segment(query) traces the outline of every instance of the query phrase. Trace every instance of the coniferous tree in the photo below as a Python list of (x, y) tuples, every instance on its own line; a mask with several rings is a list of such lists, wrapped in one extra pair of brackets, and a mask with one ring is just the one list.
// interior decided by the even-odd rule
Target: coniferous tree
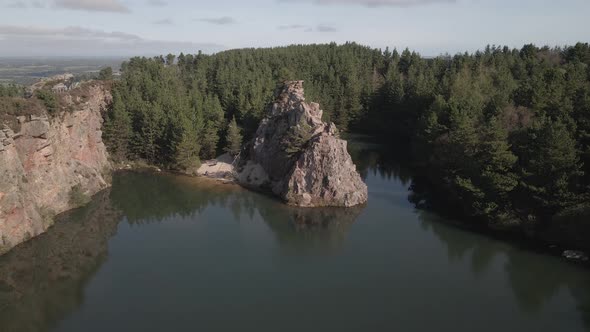
[(241, 149), (242, 141), (242, 136), (240, 132), (240, 128), (238, 126), (234, 117), (230, 122), (228, 126), (226, 140), (227, 144), (224, 150), (232, 156), (237, 156)]
[(106, 144), (109, 148), (112, 157), (117, 161), (122, 161), (127, 160), (129, 153), (129, 141), (132, 135), (131, 120), (128, 113), (126, 111), (121, 96), (116, 90), (113, 94), (113, 99), (108, 113), (105, 119), (103, 136)]
[(478, 182), (485, 194), (484, 200), (476, 203), (478, 212), (485, 215), (504, 215), (511, 209), (509, 196), (518, 184), (518, 178), (514, 168), (516, 162), (518, 158), (512, 153), (511, 148), (507, 140), (508, 136), (497, 119), (494, 117), (488, 121), (486, 126), (483, 130), (481, 141), (481, 147), (476, 157), (480, 171)]
[(175, 161), (176, 167), (182, 170), (188, 171), (190, 173), (194, 173), (200, 165), (200, 161), (199, 156), (200, 149), (199, 142), (197, 134), (195, 130), (188, 129), (183, 132), (179, 141), (177, 144), (175, 154)]
[[(570, 208), (588, 197), (590, 176), (590, 47), (586, 42), (563, 48), (540, 47), (526, 44), (521, 50), (493, 45), (473, 54), (443, 55), (429, 60), (407, 49), (400, 55), (396, 49), (381, 51), (351, 43), (332, 45), (297, 45), (267, 49), (232, 50), (215, 54), (180, 54), (176, 66), (173, 55), (150, 58), (133, 58), (121, 66), (122, 78), (115, 84), (113, 104), (105, 117), (105, 141), (116, 156), (123, 155), (173, 167), (192, 157), (197, 150), (200, 158), (213, 158), (221, 147), (220, 134), (231, 130), (225, 126), (227, 119), (241, 123), (244, 137), (252, 136), (271, 101), (276, 83), (285, 78), (305, 80), (306, 99), (321, 103), (325, 119), (336, 123), (340, 129), (366, 132), (378, 136), (385, 142), (411, 148), (413, 152), (411, 161), (421, 175), (453, 206), (463, 207), (464, 214), (493, 219), (511, 215), (522, 218), (528, 214), (548, 220), (556, 213)], [(111, 137), (128, 137), (126, 149)], [(2, 88), (0, 95), (14, 94)]]
[(522, 198), (529, 197), (529, 206), (537, 208), (546, 213), (552, 214), (565, 207), (575, 205), (582, 198), (578, 193), (579, 180), (582, 173), (576, 143), (566, 126), (561, 121), (555, 122), (546, 121), (541, 128), (531, 131), (531, 138), (532, 142), (529, 155), (523, 166), (523, 178), (521, 182), (524, 194)]

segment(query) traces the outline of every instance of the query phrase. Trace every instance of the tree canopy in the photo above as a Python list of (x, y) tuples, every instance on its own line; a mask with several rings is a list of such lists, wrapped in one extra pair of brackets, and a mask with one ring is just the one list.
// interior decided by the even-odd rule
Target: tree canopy
[(234, 145), (236, 128), (241, 128), (245, 140), (251, 137), (271, 100), (277, 82), (287, 79), (305, 80), (306, 97), (321, 104), (326, 120), (335, 122), (340, 130), (366, 132), (380, 137), (384, 143), (398, 142), (412, 150), (412, 161), (431, 186), (444, 194), (444, 200), (461, 207), (462, 214), (488, 220), (528, 220), (549, 219), (554, 214), (587, 201), (590, 182), (590, 47), (586, 42), (563, 48), (541, 47), (526, 45), (519, 49), (491, 45), (478, 52), (427, 58), (407, 49), (401, 52), (368, 48), (354, 43), (333, 44), (297, 45), (276, 48), (231, 50), (212, 55), (186, 54), (131, 59), (122, 66), (122, 79), (114, 86), (112, 106), (106, 116), (105, 133), (107, 143), (118, 158), (142, 158), (149, 162), (171, 167), (186, 167), (201, 158), (213, 158), (222, 148)]

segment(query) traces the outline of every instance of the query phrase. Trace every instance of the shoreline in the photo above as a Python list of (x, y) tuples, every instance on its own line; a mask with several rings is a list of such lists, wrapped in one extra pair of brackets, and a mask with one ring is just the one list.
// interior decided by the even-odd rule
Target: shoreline
[[(491, 227), (487, 225), (474, 225), (464, 221), (449, 217), (430, 209), (422, 208), (416, 208), (416, 210), (431, 213), (437, 217), (434, 222), (443, 224), (464, 231), (485, 236), (494, 240), (503, 242), (518, 248), (544, 255), (557, 257), (571, 264), (590, 268), (589, 252), (583, 249), (579, 250), (573, 246), (568, 246), (563, 242), (551, 240), (546, 238), (528, 235), (521, 228)], [(153, 176), (173, 176), (183, 181), (194, 180), (196, 186), (205, 184), (226, 186), (230, 185), (238, 189), (252, 191), (264, 195), (263, 191), (253, 189), (241, 185), (235, 180), (221, 177), (202, 175), (192, 175), (170, 170), (163, 170), (154, 165), (133, 162), (113, 166), (112, 175), (121, 174), (129, 172), (149, 173)], [(59, 223), (59, 217), (74, 210), (85, 207), (98, 196), (112, 188), (112, 181), (109, 186), (91, 196), (87, 204), (71, 208), (58, 213), (54, 218)], [(0, 255), (1, 257), (23, 244), (35, 239), (46, 232), (44, 232), (21, 243)], [(277, 203), (291, 206), (271, 195), (267, 195), (276, 199)], [(46, 231), (54, 227), (54, 222)], [(567, 257), (566, 253), (572, 256), (579, 257)]]

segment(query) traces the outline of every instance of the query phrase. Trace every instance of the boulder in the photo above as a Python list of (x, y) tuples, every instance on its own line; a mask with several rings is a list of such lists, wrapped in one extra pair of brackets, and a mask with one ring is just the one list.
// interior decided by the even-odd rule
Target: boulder
[(322, 121), (322, 111), (318, 103), (305, 103), (303, 81), (289, 81), (284, 83), (277, 89), (274, 102), (270, 105), (266, 116), (262, 121), (252, 141), (244, 148), (236, 181), (245, 186), (269, 191), (283, 199), (287, 204), (306, 207), (329, 206), (349, 207), (365, 203), (367, 199), (367, 187), (362, 180), (347, 150), (347, 142), (339, 138), (336, 125)]
[(562, 254), (562, 256), (570, 260), (585, 262), (589, 260), (589, 258), (587, 254), (581, 251), (569, 250), (565, 250)]

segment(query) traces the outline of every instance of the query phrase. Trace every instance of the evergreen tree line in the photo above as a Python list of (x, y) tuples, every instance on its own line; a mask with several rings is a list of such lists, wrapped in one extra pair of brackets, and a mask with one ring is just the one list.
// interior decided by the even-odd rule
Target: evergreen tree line
[[(426, 192), (436, 197), (430, 202), (437, 202), (478, 220), (523, 224), (534, 224), (545, 221), (570, 208), (578, 208), (589, 201), (590, 167), (590, 49), (588, 44), (580, 43), (572, 47), (554, 48), (526, 45), (520, 50), (491, 46), (477, 53), (427, 59), (406, 50), (401, 54), (385, 52), (384, 83), (375, 94), (364, 120), (365, 128), (378, 128), (385, 138), (410, 142), (414, 164), (429, 188)], [(429, 196), (421, 197), (418, 190), (417, 202)]]
[(351, 44), (297, 45), (276, 48), (232, 50), (211, 55), (200, 54), (131, 59), (122, 66), (122, 76), (113, 89), (113, 102), (105, 118), (105, 139), (115, 159), (140, 159), (172, 168), (187, 168), (204, 158), (210, 158), (224, 150), (235, 152), (235, 140), (252, 136), (279, 81), (291, 79), (305, 79), (306, 98), (321, 103), (326, 120), (335, 122), (341, 130), (368, 132), (379, 136), (384, 144), (412, 147), (412, 161), (434, 192), (467, 215), (489, 220), (533, 221), (551, 216), (587, 201), (590, 182), (590, 46), (582, 43), (570, 47), (554, 48), (526, 45), (521, 49), (490, 46), (479, 52), (428, 58), (406, 49), (402, 52), (373, 49), (352, 43)]

